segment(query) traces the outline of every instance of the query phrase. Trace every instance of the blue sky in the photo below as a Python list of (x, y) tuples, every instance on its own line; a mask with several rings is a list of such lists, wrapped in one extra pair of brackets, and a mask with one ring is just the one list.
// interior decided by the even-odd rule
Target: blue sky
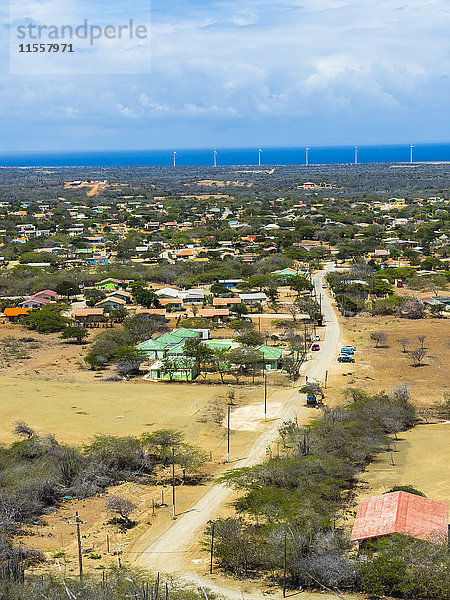
[[(152, 0), (152, 72), (138, 75), (113, 72), (119, 58), (111, 54), (107, 70), (104, 57), (92, 56), (92, 75), (59, 74), (21, 75), (9, 74), (8, 39), (9, 15), (3, 4), (0, 10), (0, 150), (58, 150), (315, 145), (439, 142), (450, 141), (450, 2), (446, 0), (257, 0)], [(130, 15), (130, 6), (144, 14), (150, 5), (146, 1), (90, 0), (89, 17), (100, 19), (106, 8), (125, 23)], [(48, 21), (66, 13), (68, 0), (17, 0), (48, 9)]]

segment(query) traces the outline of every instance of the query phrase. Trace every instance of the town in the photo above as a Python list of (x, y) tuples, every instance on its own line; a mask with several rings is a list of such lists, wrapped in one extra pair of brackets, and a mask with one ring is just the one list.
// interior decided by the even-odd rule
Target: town
[[(0, 549), (0, 569), (56, 573), (62, 566), (72, 573), (129, 565), (168, 575), (193, 573), (212, 594), (222, 594), (219, 576), (235, 581), (256, 580), (282, 597), (294, 590), (309, 590), (311, 597), (353, 597), (446, 598), (445, 553), (448, 540), (447, 433), (450, 416), (448, 339), (450, 302), (448, 165), (418, 165), (412, 173), (386, 165), (358, 165), (358, 175), (343, 166), (174, 168), (3, 168), (0, 172), (0, 377), (3, 393), (0, 416), (1, 456), (0, 524), (6, 550)], [(408, 571), (412, 556), (419, 553), (430, 577), (418, 582), (419, 565)], [(152, 593), (158, 599), (159, 575)], [(385, 565), (398, 564), (395, 575)]]

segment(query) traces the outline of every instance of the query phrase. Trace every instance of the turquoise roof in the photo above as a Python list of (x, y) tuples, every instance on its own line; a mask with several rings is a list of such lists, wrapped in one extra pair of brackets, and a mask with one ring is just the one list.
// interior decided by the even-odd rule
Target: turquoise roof
[(281, 358), (282, 354), (282, 349), (272, 346), (264, 345), (264, 344), (256, 348), (260, 352), (261, 352), (265, 360), (278, 360)]

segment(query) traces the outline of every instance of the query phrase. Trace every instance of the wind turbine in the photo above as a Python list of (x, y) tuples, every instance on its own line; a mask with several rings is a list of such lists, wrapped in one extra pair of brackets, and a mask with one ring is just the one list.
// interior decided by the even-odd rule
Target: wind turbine
[(213, 155), (214, 163), (214, 167), (217, 167), (217, 154), (218, 154), (216, 150), (214, 149)]
[(176, 160), (177, 152), (175, 151), (173, 151), (173, 165), (175, 168), (176, 164)]
[(358, 164), (358, 146), (355, 146), (355, 161), (354, 159), (355, 165)]
[(410, 163), (413, 164), (413, 153), (414, 145), (411, 145), (410, 148)]
[(261, 166), (261, 156), (262, 150), (260, 147), (258, 150), (258, 166)]
[(305, 165), (308, 166), (309, 164), (309, 152), (310, 148), (308, 147), (306, 147), (305, 154)]

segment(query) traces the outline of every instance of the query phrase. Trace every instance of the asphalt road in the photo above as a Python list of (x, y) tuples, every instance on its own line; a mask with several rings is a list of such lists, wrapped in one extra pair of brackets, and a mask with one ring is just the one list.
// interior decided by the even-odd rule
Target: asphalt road
[[(214, 484), (184, 513), (180, 515), (157, 537), (145, 549), (135, 561), (138, 565), (154, 572), (177, 574), (200, 584), (198, 576), (190, 572), (192, 566), (185, 561), (188, 550), (204, 529), (208, 521), (215, 517), (219, 507), (229, 499), (232, 490), (222, 485)], [(322, 285), (325, 272), (320, 272), (314, 276), (313, 280), (317, 293), (322, 295), (322, 310), (325, 327), (319, 330), (323, 333), (319, 352), (310, 352), (308, 359), (302, 366), (302, 375), (298, 381), (299, 387), (303, 384), (305, 376), (323, 383), (327, 371), (337, 356), (339, 340), (339, 324), (329, 298)], [(280, 418), (273, 420), (257, 439), (245, 458), (233, 464), (233, 468), (254, 465), (266, 458), (266, 448), (277, 438), (279, 425), (284, 421), (296, 417), (301, 424), (312, 409), (304, 407), (300, 399), (297, 387), (286, 390)], [(221, 593), (225, 597), (242, 600), (243, 594), (239, 586), (226, 586), (218, 584), (216, 580), (202, 576), (202, 584), (217, 593)], [(267, 598), (267, 595), (244, 593), (251, 600)], [(332, 270), (333, 263), (326, 265), (327, 270)]]

